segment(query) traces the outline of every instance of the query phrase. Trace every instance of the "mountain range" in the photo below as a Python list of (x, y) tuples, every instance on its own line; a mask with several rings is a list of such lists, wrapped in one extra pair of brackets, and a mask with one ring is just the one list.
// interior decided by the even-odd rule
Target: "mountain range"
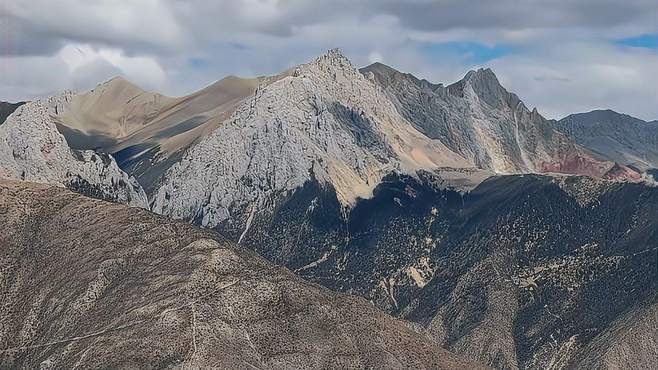
[[(608, 110), (570, 115), (558, 121), (545, 119), (536, 109), (529, 110), (517, 95), (504, 89), (491, 69), (476, 69), (454, 84), (435, 84), (379, 63), (358, 69), (338, 50), (331, 50), (316, 59), (276, 75), (247, 79), (229, 76), (190, 96), (173, 98), (146, 91), (119, 77), (78, 95), (70, 92), (16, 106), (0, 127), (0, 177), (27, 182), (5, 185), (7, 197), (5, 210), (36, 190), (40, 202), (32, 212), (41, 215), (46, 199), (75, 198), (72, 194), (28, 182), (56, 185), (104, 200), (145, 208), (171, 219), (183, 220), (220, 234), (185, 226), (186, 232), (227, 243), (235, 250), (251, 250), (309, 281), (339, 292), (360, 296), (387, 314), (398, 317), (417, 334), (423, 350), (465, 365), (469, 361), (434, 349), (440, 347), (499, 369), (620, 368), (656, 368), (657, 328), (658, 192), (652, 175), (658, 167), (658, 125)], [(94, 202), (88, 209), (76, 209), (70, 219), (98, 219), (106, 206), (128, 215), (138, 211)], [(52, 317), (64, 332), (81, 333), (69, 313)], [(41, 354), (42, 361), (82, 360), (75, 354), (98, 349), (77, 347), (55, 359)], [(288, 293), (290, 304), (315, 300), (297, 287)], [(391, 325), (383, 312), (380, 324), (353, 315), (349, 325)], [(118, 293), (125, 297), (141, 289), (158, 292), (156, 283), (145, 279), (148, 288), (130, 286)], [(399, 363), (362, 361), (362, 365), (405, 367), (420, 351)], [(129, 216), (122, 221), (105, 220), (107, 229), (131, 229)], [(121, 233), (110, 237), (118, 243), (132, 243), (137, 234)], [(32, 289), (2, 278), (5, 289)], [(85, 271), (104, 261), (100, 259), (75, 265)], [(254, 356), (262, 356), (266, 342), (252, 346)], [(239, 257), (248, 264), (259, 256), (250, 252)], [(24, 223), (14, 227), (18, 234), (35, 228)], [(28, 249), (31, 239), (24, 237), (14, 244)], [(154, 218), (136, 230), (148, 230), (160, 218)], [(193, 270), (170, 274), (187, 280)], [(203, 323), (210, 334), (220, 323)], [(47, 303), (34, 301), (35, 310), (45, 310)], [(206, 354), (209, 363), (227, 357)], [(24, 363), (26, 357), (15, 357), (8, 364)], [(172, 358), (180, 358), (187, 347), (181, 346)], [(429, 368), (443, 360), (417, 363)], [(147, 266), (170, 257), (142, 261)], [(95, 327), (105, 327), (111, 323), (103, 318)], [(363, 312), (358, 304), (343, 310)], [(98, 253), (116, 253), (108, 245)], [(281, 367), (296, 367), (290, 358)], [(258, 366), (273, 366), (274, 362), (260, 362)], [(96, 227), (83, 235), (100, 233)]]

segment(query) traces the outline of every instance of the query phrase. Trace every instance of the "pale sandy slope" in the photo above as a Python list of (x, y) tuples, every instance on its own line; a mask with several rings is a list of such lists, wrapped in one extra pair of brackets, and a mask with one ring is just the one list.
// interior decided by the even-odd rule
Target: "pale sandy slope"
[(178, 98), (174, 98), (151, 92), (147, 92), (120, 77), (114, 78), (85, 93), (76, 95), (57, 117), (58, 128), (66, 137), (71, 147), (79, 149), (94, 149), (114, 155), (119, 163), (130, 173), (139, 178), (144, 176), (148, 178), (145, 185), (153, 178), (157, 178), (165, 168), (159, 168), (154, 164), (166, 161), (190, 146), (209, 133), (231, 114), (236, 106), (255, 91), (261, 79), (245, 79), (229, 76), (193, 94)]

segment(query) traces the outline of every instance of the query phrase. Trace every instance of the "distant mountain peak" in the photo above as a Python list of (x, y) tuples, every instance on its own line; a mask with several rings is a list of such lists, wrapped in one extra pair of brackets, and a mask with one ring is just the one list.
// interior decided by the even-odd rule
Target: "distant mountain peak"
[(130, 85), (134, 85), (134, 84), (121, 75), (117, 75), (100, 84), (101, 85), (126, 85), (126, 84)]
[(128, 92), (130, 94), (138, 94), (146, 92), (141, 88), (124, 77), (122, 76), (116, 76), (104, 82), (97, 85), (92, 91), (92, 92), (96, 90), (103, 91), (113, 91), (117, 92), (122, 91)]
[(444, 85), (440, 83), (436, 84), (426, 80), (418, 78), (412, 74), (402, 72), (392, 67), (380, 62), (375, 62), (360, 69), (360, 72), (369, 78), (368, 74), (372, 73), (373, 77), (383, 82), (386, 81), (395, 81), (408, 80), (420, 86), (430, 88), (428, 89), (434, 90)]
[(105, 83), (118, 82), (124, 81), (128, 82), (128, 80), (124, 77), (121, 75), (117, 75), (107, 80)]
[(448, 91), (452, 94), (461, 97), (468, 95), (474, 94), (481, 100), (493, 107), (499, 108), (507, 104), (514, 110), (520, 101), (514, 94), (510, 94), (500, 83), (494, 72), (489, 68), (481, 68), (479, 69), (470, 71), (459, 81), (448, 86)]
[(380, 62), (375, 62), (373, 63), (360, 69), (363, 73), (370, 72), (377, 73), (385, 75), (403, 74), (403, 73), (387, 65)]
[(578, 122), (585, 125), (604, 124), (622, 124), (631, 122), (632, 123), (647, 123), (647, 121), (622, 113), (620, 113), (610, 109), (598, 109), (587, 112), (570, 114), (559, 121), (566, 123), (571, 122)]

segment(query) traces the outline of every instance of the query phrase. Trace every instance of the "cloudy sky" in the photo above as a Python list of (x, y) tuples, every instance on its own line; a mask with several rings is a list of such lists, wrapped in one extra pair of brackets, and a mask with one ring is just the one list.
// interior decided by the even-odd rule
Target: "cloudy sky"
[(330, 48), (339, 47), (359, 67), (378, 61), (434, 82), (450, 83), (459, 79), (470, 69), (482, 66), (491, 67), (505, 86), (549, 118), (560, 118), (565, 114), (600, 108), (610, 108), (646, 119), (658, 119), (658, 5), (655, 0), (345, 0), (320, 1), (293, 0), (0, 0), (0, 100), (15, 101), (49, 95), (63, 89), (85, 90), (116, 75), (122, 75), (144, 88), (175, 96), (189, 93), (230, 74), (247, 77), (277, 73), (289, 67), (309, 60)]

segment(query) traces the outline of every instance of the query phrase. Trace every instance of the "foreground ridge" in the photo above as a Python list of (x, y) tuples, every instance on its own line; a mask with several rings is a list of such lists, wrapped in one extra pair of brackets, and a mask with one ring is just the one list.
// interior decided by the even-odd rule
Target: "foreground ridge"
[[(407, 327), (405, 323), (387, 316), (362, 299), (339, 294), (301, 280), (285, 269), (274, 266), (254, 253), (238, 247), (214, 233), (181, 223), (165, 220), (146, 211), (90, 199), (61, 188), (31, 183), (1, 181), (0, 186), (0, 215), (2, 248), (0, 257), (7, 272), (0, 279), (3, 313), (0, 317), (0, 368), (26, 367), (82, 368), (169, 366), (238, 368), (247, 367), (280, 368), (409, 368), (484, 368), (440, 348)], [(32, 258), (15, 258), (32, 252)], [(38, 246), (31, 243), (36, 238), (43, 241)], [(27, 216), (39, 213), (39, 219)]]

